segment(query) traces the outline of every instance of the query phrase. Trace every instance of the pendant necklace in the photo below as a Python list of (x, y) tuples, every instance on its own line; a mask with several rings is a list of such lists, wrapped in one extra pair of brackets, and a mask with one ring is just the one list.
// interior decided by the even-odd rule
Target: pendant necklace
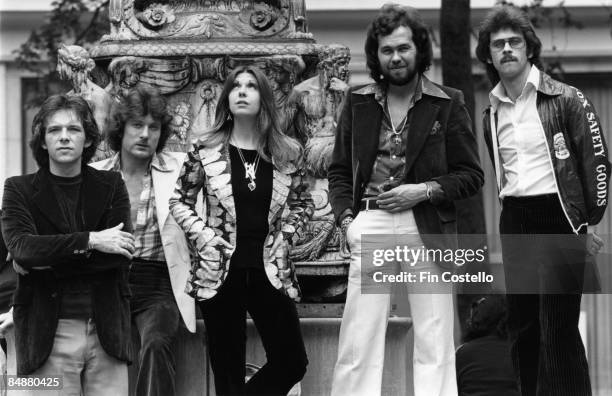
[(235, 146), (237, 150), (245, 170), (245, 179), (250, 179), (247, 185), (250, 191), (254, 191), (256, 187), (255, 178), (256, 180), (256, 172), (259, 164), (260, 156), (258, 151), (255, 160), (251, 163), (247, 162), (244, 157), (241, 149), (237, 146)]
[(404, 129), (408, 120), (408, 112), (402, 120), (396, 130), (392, 117), (388, 101), (387, 98), (386, 104), (393, 136), (391, 138), (392, 143), (398, 146), (402, 144), (402, 138), (401, 136)]
[(397, 146), (400, 146), (402, 142), (402, 134), (405, 127), (408, 122), (410, 111), (415, 102), (416, 93), (418, 85), (420, 84), (420, 79), (415, 86), (412, 97), (410, 101), (411, 102), (409, 106), (405, 116), (396, 130), (390, 109), (388, 96), (386, 96), (385, 101), (393, 135), (391, 138), (391, 142)]

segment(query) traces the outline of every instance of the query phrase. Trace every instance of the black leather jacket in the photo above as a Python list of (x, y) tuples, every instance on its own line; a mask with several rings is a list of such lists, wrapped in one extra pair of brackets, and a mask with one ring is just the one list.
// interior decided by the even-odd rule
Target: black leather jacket
[[(555, 80), (541, 71), (537, 97), (537, 110), (544, 129), (550, 159), (553, 169), (559, 197), (566, 217), (577, 234), (584, 226), (597, 224), (601, 220), (608, 203), (608, 191), (611, 167), (608, 157), (608, 152), (599, 120), (592, 104), (580, 90)], [(497, 126), (497, 113), (491, 122), (491, 106), (485, 111), (483, 121), (484, 135), (492, 162), (496, 168), (498, 188), (501, 189), (501, 181), (499, 157), (495, 152), (497, 148), (497, 135), (491, 131)]]

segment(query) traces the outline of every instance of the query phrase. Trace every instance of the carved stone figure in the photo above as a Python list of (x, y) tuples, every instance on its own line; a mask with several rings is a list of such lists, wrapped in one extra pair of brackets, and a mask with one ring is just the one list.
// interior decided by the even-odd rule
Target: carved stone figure
[(348, 48), (339, 44), (333, 44), (323, 48), (320, 54), (320, 61), (317, 66), (318, 74), (294, 87), (293, 93), (290, 105), (295, 113), (294, 126), (299, 138), (306, 143), (306, 160), (309, 172), (317, 178), (326, 178), (334, 140), (337, 114), (345, 92), (348, 87), (350, 53)]
[[(112, 98), (108, 91), (96, 84), (89, 78), (91, 71), (96, 67), (95, 63), (86, 50), (79, 46), (73, 45), (67, 46), (62, 44), (58, 52), (58, 57), (57, 70), (61, 79), (70, 81), (72, 86), (70, 93), (76, 94), (84, 98), (91, 106), (101, 134), (104, 135), (107, 129), (110, 106)], [(104, 142), (98, 148), (95, 158), (97, 159), (106, 157), (108, 151)]]
[(297, 38), (312, 38), (313, 34), (308, 32), (308, 27), (307, 23), (306, 14), (305, 0), (291, 0), (291, 13), (295, 29), (295, 32), (290, 35), (290, 37)]
[(311, 192), (315, 201), (316, 212), (314, 220), (321, 223), (314, 233), (314, 237), (307, 243), (294, 250), (293, 254), (295, 259), (314, 259), (318, 257), (333, 236), (334, 228), (334, 221), (328, 198), (327, 179), (327, 172), (333, 150), (337, 118), (345, 92), (348, 87), (350, 53), (347, 47), (337, 44), (333, 44), (322, 48), (320, 55), (320, 60), (317, 66), (318, 74), (302, 82), (294, 87), (288, 106), (288, 119), (292, 122), (295, 133), (305, 144), (305, 163), (308, 176), (313, 179), (311, 183), (314, 187)]

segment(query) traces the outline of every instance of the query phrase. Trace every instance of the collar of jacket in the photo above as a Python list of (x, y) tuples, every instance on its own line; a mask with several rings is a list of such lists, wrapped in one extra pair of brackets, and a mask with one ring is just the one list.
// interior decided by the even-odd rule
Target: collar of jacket
[[(231, 181), (231, 167), (228, 143), (221, 143), (212, 147), (200, 147), (199, 154), (205, 174), (207, 175), (209, 184), (212, 191), (220, 203), (234, 220), (236, 218), (236, 214)], [(291, 163), (282, 165), (277, 163), (272, 157), (273, 169), (273, 186), (272, 195), (268, 217), (268, 223), (270, 224), (285, 203), (289, 194), (292, 181), (291, 174), (297, 172), (297, 167)]]
[[(110, 195), (113, 190), (110, 186), (109, 180), (100, 177), (97, 171), (88, 166), (82, 167), (81, 208), (83, 219), (85, 230), (94, 230), (106, 208), (105, 203), (110, 199)], [(59, 209), (59, 203), (52, 185), (49, 169), (41, 168), (35, 175), (32, 181), (34, 193), (32, 198), (34, 203), (37, 205), (43, 215), (47, 217), (50, 222), (55, 225), (61, 233), (69, 233), (70, 229)]]
[(551, 96), (557, 96), (563, 94), (563, 85), (559, 82), (553, 79), (548, 75), (542, 71), (540, 71), (540, 82), (538, 87), (538, 91), (546, 95)]
[[(563, 94), (563, 85), (559, 82), (555, 80), (543, 71), (539, 70), (540, 74), (538, 87), (537, 90), (540, 93), (549, 96), (558, 96)], [(493, 112), (495, 114), (496, 112), (494, 107), (490, 105), (485, 109), (485, 113)]]
[[(162, 151), (159, 153), (154, 153), (150, 163), (150, 167), (162, 172), (171, 172), (175, 169), (174, 165), (174, 161), (168, 161), (168, 155), (166, 151)], [(103, 164), (99, 169), (106, 170), (110, 170), (114, 171), (121, 172), (120, 153), (116, 153)]]
[[(415, 103), (424, 95), (436, 97), (444, 99), (451, 99), (448, 95), (432, 82), (424, 75), (419, 75), (420, 83), (417, 87), (418, 88), (415, 94)], [(361, 95), (374, 95), (375, 100), (384, 108), (386, 96), (386, 84), (371, 83), (353, 92), (354, 94)]]

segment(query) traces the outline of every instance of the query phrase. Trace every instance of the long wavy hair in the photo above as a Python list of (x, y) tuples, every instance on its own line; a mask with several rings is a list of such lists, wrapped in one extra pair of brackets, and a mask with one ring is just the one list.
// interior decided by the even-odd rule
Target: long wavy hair
[(491, 34), (497, 32), (502, 29), (510, 29), (514, 31), (522, 33), (526, 42), (527, 54), (530, 54), (529, 61), (539, 69), (543, 68), (540, 58), (542, 46), (541, 42), (537, 36), (527, 14), (515, 6), (509, 5), (496, 6), (486, 15), (479, 28), (478, 39), (478, 43), (476, 49), (476, 55), (479, 60), (485, 64), (487, 75), (492, 84), (495, 85), (500, 81), (499, 75), (493, 64), (489, 62), (491, 60), (490, 45)]
[(157, 145), (156, 152), (161, 152), (165, 146), (166, 142), (170, 135), (170, 124), (172, 117), (168, 112), (165, 99), (156, 88), (141, 84), (129, 90), (126, 95), (113, 102), (111, 109), (111, 121), (107, 135), (107, 139), (109, 146), (114, 152), (121, 152), (122, 143), (125, 127), (128, 121), (133, 119), (150, 115), (155, 120), (159, 121), (161, 125), (160, 137)]
[(40, 109), (33, 119), (32, 128), (32, 134), (29, 144), (32, 153), (37, 163), (40, 168), (49, 169), (49, 154), (47, 149), (43, 148), (43, 144), (45, 140), (46, 129), (49, 118), (59, 111), (65, 110), (72, 111), (76, 114), (80, 121), (85, 133), (85, 141), (91, 143), (89, 147), (84, 147), (81, 160), (81, 166), (85, 167), (92, 158), (101, 139), (98, 127), (91, 108), (87, 102), (81, 96), (62, 94), (59, 94), (51, 96), (45, 100)]
[(210, 147), (221, 143), (228, 144), (234, 124), (234, 119), (229, 107), (229, 94), (234, 87), (234, 83), (238, 75), (244, 73), (249, 73), (255, 78), (260, 96), (260, 109), (256, 117), (256, 129), (259, 134), (257, 150), (261, 157), (270, 163), (274, 157), (275, 162), (282, 166), (290, 164), (297, 164), (301, 159), (302, 149), (300, 144), (294, 139), (286, 135), (281, 129), (280, 116), (271, 86), (263, 72), (256, 67), (248, 66), (239, 66), (232, 71), (227, 78), (217, 104), (214, 123), (201, 140), (204, 145)]
[(412, 39), (415, 45), (417, 51), (416, 60), (416, 69), (419, 74), (423, 74), (430, 67), (433, 57), (432, 45), (427, 26), (417, 11), (417, 10), (411, 7), (388, 3), (381, 8), (380, 12), (368, 28), (365, 46), (366, 62), (372, 79), (378, 83), (384, 82), (380, 72), (382, 71), (378, 57), (379, 37), (389, 36), (395, 30), (401, 26), (408, 27), (412, 30)]

